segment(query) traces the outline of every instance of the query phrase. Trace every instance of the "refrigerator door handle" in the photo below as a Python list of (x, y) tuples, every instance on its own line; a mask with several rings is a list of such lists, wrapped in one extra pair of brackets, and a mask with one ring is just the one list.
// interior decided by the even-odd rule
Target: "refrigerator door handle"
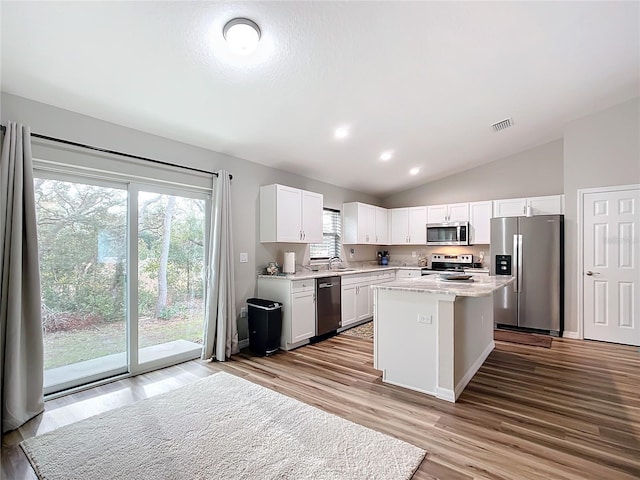
[(517, 260), (517, 275), (518, 293), (522, 292), (523, 272), (522, 273), (523, 245), (523, 235), (517, 235), (518, 239)]
[(513, 251), (512, 249), (513, 255), (512, 261), (513, 275), (517, 278), (513, 283), (513, 291), (517, 293), (518, 291), (518, 284), (520, 276), (519, 271), (519, 261), (518, 263), (519, 255), (518, 245), (519, 245), (518, 239), (519, 235), (515, 234), (513, 236)]

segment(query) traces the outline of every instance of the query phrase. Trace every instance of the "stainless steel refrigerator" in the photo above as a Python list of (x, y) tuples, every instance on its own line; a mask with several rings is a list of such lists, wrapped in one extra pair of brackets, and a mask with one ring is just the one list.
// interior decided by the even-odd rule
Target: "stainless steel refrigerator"
[(542, 215), (529, 217), (514, 217), (492, 218), (491, 223), (491, 275), (513, 275), (516, 282), (494, 293), (494, 323), (498, 326), (527, 330), (531, 329), (547, 331), (552, 335), (562, 336), (564, 320), (564, 215)]

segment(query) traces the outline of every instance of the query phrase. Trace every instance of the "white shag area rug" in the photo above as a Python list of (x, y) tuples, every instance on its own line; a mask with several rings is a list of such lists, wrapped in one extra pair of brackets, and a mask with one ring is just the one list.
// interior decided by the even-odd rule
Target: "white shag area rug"
[(219, 373), (181, 388), (62, 427), (54, 431), (25, 440), (20, 444), (40, 478), (48, 480), (125, 480), (266, 479), (304, 479), (393, 480), (410, 479), (424, 457), (424, 450), (397, 439), (361, 426), (235, 376)]

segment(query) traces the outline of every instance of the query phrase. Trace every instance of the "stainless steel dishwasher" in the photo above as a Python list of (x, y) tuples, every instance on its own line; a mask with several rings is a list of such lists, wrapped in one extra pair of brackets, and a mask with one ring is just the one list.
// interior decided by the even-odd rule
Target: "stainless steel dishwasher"
[(317, 278), (316, 283), (316, 336), (323, 335), (337, 330), (341, 325), (341, 276), (333, 276), (331, 277), (325, 277)]

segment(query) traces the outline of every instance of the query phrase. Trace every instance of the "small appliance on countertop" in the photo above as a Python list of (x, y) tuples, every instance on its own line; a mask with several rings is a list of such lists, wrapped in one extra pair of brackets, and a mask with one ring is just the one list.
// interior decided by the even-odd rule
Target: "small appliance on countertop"
[(295, 252), (289, 251), (284, 253), (283, 269), (281, 270), (285, 273), (290, 274), (295, 274)]
[(385, 266), (389, 264), (390, 256), (388, 251), (384, 251), (380, 252), (381, 251), (377, 252), (377, 259), (378, 265), (383, 265)]

